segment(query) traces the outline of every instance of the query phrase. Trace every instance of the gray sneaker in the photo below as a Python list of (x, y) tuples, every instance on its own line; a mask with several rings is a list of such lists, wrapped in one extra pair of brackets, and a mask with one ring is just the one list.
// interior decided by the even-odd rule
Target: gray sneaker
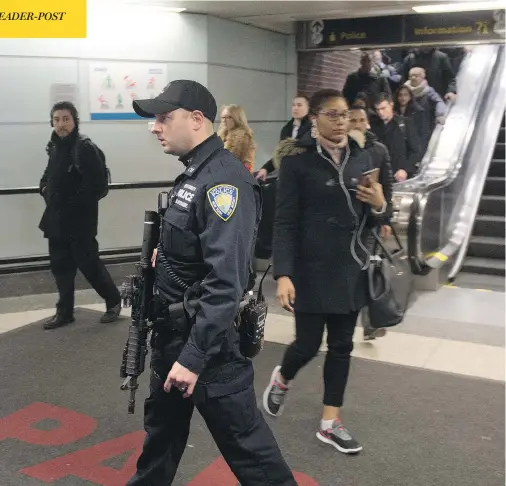
[(276, 366), (272, 373), (269, 385), (266, 388), (263, 395), (263, 407), (267, 413), (273, 416), (279, 416), (282, 414), (284, 407), (284, 401), (289, 388), (289, 387), (279, 382), (277, 378), (281, 368), (281, 366)]
[(349, 432), (342, 424), (339, 420), (335, 420), (331, 429), (325, 430), (320, 430), (316, 435), (319, 440), (334, 447), (339, 451), (346, 454), (355, 454), (363, 450), (362, 446), (355, 440), (354, 440)]

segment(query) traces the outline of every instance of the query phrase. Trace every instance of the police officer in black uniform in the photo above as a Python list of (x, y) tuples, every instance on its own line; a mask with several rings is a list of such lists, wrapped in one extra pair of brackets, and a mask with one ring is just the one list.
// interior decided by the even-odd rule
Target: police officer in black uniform
[(293, 475), (283, 458), (273, 435), (256, 405), (252, 362), (240, 354), (238, 334), (233, 324), (243, 296), (248, 289), (252, 252), (261, 209), (260, 189), (253, 177), (235, 157), (224, 148), (213, 127), (217, 111), (215, 99), (205, 87), (194, 81), (180, 80), (171, 82), (155, 99), (133, 101), (137, 115), (148, 118), (157, 117), (152, 129), (166, 153), (178, 156), (187, 169), (176, 180), (162, 224), (160, 242), (154, 261), (156, 272), (156, 301), (161, 307), (183, 301), (186, 288), (201, 281), (198, 309), (192, 325), (185, 330), (172, 325), (169, 318), (162, 326), (156, 325), (152, 340), (150, 394), (145, 403), (145, 428), (147, 435), (134, 477), (128, 482), (128, 486), (164, 486), (172, 483), (187, 442), (191, 417), (196, 405), (229, 466), (243, 486), (296, 485)]

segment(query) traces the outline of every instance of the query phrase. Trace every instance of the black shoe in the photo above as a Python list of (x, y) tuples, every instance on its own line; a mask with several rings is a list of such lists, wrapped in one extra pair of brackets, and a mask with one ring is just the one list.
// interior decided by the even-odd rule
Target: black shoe
[(68, 316), (56, 313), (58, 314), (53, 316), (47, 320), (43, 323), (43, 329), (50, 330), (58, 328), (69, 324), (75, 321), (75, 319), (73, 315)]
[(363, 331), (363, 337), (364, 341), (368, 341), (383, 337), (386, 335), (387, 331), (385, 328), (364, 328)]
[(357, 441), (353, 439), (348, 430), (343, 426), (339, 420), (335, 420), (331, 429), (325, 430), (320, 430), (316, 435), (319, 440), (334, 447), (339, 451), (346, 454), (355, 454), (360, 452), (363, 448)]
[(121, 304), (118, 304), (108, 309), (107, 310), (100, 319), (101, 324), (102, 323), (110, 323), (115, 321), (119, 317), (121, 310)]

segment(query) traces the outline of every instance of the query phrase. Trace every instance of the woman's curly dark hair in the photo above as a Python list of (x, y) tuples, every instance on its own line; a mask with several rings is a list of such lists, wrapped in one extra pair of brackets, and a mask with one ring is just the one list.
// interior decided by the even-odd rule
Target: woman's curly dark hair
[(321, 110), (325, 103), (331, 99), (340, 98), (346, 101), (344, 97), (340, 91), (333, 89), (324, 89), (318, 91), (313, 94), (310, 100), (309, 106), (310, 114), (313, 115), (317, 115)]

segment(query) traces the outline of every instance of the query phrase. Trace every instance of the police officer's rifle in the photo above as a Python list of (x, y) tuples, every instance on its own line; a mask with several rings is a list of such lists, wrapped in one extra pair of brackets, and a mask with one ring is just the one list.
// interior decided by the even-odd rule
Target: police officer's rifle
[(133, 414), (135, 410), (135, 396), (138, 386), (137, 379), (144, 371), (146, 357), (148, 353), (148, 344), (147, 340), (150, 329), (148, 321), (150, 304), (153, 298), (155, 278), (155, 274), (151, 261), (154, 250), (158, 244), (160, 232), (160, 215), (155, 211), (147, 210), (145, 212), (143, 238), (140, 261), (138, 267), (139, 274), (128, 276), (121, 288), (122, 307), (131, 307), (131, 323), (127, 341), (123, 353), (123, 357), (119, 375), (125, 379), (121, 386), (121, 390), (130, 390), (130, 395), (128, 407), (128, 413)]

